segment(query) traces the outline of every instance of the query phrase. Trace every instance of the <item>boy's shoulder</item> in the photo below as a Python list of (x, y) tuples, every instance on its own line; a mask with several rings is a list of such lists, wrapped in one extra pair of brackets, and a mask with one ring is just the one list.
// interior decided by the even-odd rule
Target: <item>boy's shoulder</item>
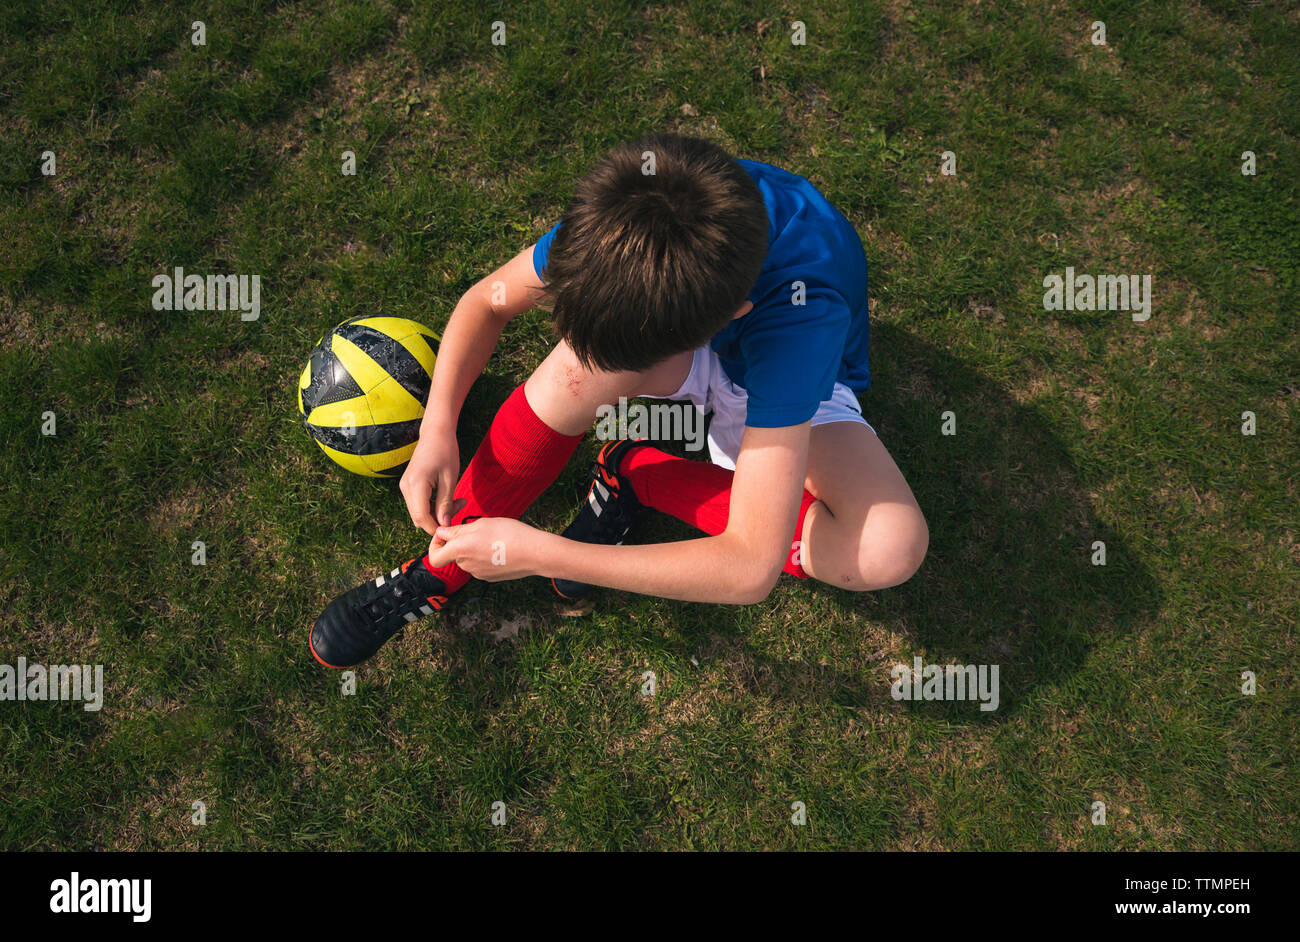
[(826, 196), (807, 178), (781, 167), (759, 161), (737, 158), (737, 162), (757, 184), (777, 231), (782, 231), (790, 222), (801, 221), (814, 224), (823, 220), (830, 220), (836, 223), (847, 222)]
[(840, 295), (850, 309), (866, 304), (866, 264), (862, 244), (855, 228), (810, 180), (790, 171), (759, 161), (738, 159), (738, 163), (755, 180), (770, 217), (768, 255), (750, 297), (756, 307), (761, 307), (764, 298), (774, 293), (787, 292), (791, 281), (800, 281), (810, 288), (815, 285)]

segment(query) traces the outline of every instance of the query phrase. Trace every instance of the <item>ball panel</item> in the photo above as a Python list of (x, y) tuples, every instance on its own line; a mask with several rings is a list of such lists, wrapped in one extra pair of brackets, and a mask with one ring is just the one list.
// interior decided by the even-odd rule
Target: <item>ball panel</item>
[(311, 378), (310, 375), (310, 360), (300, 375), (297, 392), (297, 403), (299, 412), (301, 417), (306, 418), (307, 411), (304, 405), (303, 395), (303, 391), (309, 387)]
[(400, 476), (414, 451), (417, 443), (412, 442), (404, 446), (384, 453), (363, 456), (363, 460), (366, 465), (375, 475), (389, 477)]
[(415, 321), (403, 318), (381, 317), (364, 317), (351, 322), (357, 326), (373, 329), (399, 343), (418, 361), (427, 377), (432, 377), (437, 348), (440, 339), (434, 331)]
[(353, 428), (375, 424), (369, 398), (365, 396), (356, 396), (320, 405), (309, 412), (306, 421), (309, 426), (334, 429)]
[(372, 471), (366, 464), (364, 458), (360, 456), (338, 451), (317, 440), (317, 444), (325, 454), (341, 467), (356, 474), (371, 477), (380, 477), (385, 476)]
[(331, 349), (337, 361), (359, 388), (360, 392), (367, 393), (388, 378), (387, 359), (381, 346), (377, 348), (372, 344), (373, 353), (363, 350), (354, 340), (357, 332), (351, 331), (345, 332), (342, 328), (331, 337)]
[(362, 389), (352, 378), (345, 364), (339, 361), (328, 347), (322, 346), (314, 349), (303, 375), (309, 378), (306, 386), (302, 388), (300, 393), (305, 412), (309, 413), (317, 406), (361, 395)]
[[(335, 340), (336, 349), (341, 338), (369, 357), (384, 375), (394, 377), (405, 386), (408, 392), (422, 404), (427, 397), (431, 375), (411, 353), (397, 340), (372, 328), (350, 323), (341, 329)], [(367, 394), (380, 382), (368, 383), (369, 377), (363, 378), (353, 371)]]
[(419, 334), (436, 336), (432, 330), (419, 322), (410, 319), (388, 316), (363, 316), (347, 323), (371, 328), (396, 340)]
[(374, 455), (397, 449), (414, 442), (418, 439), (420, 420), (376, 425), (359, 424), (354, 428), (319, 426), (312, 426), (311, 430), (317, 441), (339, 452), (356, 455)]
[(433, 341), (421, 334), (410, 334), (397, 340), (419, 365), (421, 373), (414, 378), (421, 382), (430, 384), (436, 358), (436, 352), (433, 346)]
[(377, 424), (408, 421), (421, 418), (424, 413), (424, 402), (416, 398), (397, 377), (390, 377), (368, 392), (366, 398), (369, 404), (373, 422)]

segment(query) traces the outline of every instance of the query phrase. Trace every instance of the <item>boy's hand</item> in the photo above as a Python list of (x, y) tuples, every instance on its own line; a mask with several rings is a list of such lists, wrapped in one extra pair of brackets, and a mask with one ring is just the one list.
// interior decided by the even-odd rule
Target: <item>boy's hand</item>
[(479, 518), (468, 523), (449, 527), (438, 526), (429, 547), (429, 560), (432, 567), (437, 568), (453, 562), (474, 577), (487, 582), (511, 580), (535, 574), (536, 546), (542, 533), (531, 526), (510, 518)]
[[(455, 433), (429, 433), (422, 429), (421, 437), (401, 478), (399, 488), (405, 499), (409, 515), (416, 526), (432, 536), (439, 524), (448, 525), (456, 509), (453, 505), (453, 492), (459, 476), (459, 451)], [(431, 501), (437, 496), (436, 517), (431, 510)]]

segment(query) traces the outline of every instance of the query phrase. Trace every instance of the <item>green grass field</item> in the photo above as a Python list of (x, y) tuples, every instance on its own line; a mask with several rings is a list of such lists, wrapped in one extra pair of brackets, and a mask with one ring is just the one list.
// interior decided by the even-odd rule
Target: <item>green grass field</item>
[[(1300, 359), (1296, 313), (1300, 268), (1300, 14), (1277, 2), (846, 2), (532, 3), (214, 0), (208, 4), (15, 1), (0, 12), (0, 383), (11, 398), (0, 416), (0, 663), (103, 664), (104, 709), (57, 702), (0, 702), (0, 849), (1298, 849)], [(394, 484), (338, 472), (303, 432), (293, 398), (299, 371), (320, 333), (349, 316), (384, 312), (442, 327), (462, 292), (552, 226), (579, 176), (613, 143), (658, 129), (695, 134), (809, 177), (859, 229), (872, 267), (874, 384), (861, 401), (927, 511), (933, 537), (926, 565), (905, 587), (861, 596), (784, 578), (767, 602), (739, 609), (602, 593), (587, 616), (564, 617), (541, 579), (500, 584), (443, 620), (414, 627), (359, 669), (355, 697), (308, 655), (306, 629), (330, 597), (423, 549)], [(549, 324), (540, 309), (513, 322), (467, 405), (459, 437), (466, 462), (502, 399), (549, 350)], [(894, 701), (889, 669), (913, 661), (1001, 665), (1001, 707)], [(173, 269), (262, 276), (262, 314), (153, 311), (151, 279)], [(1153, 276), (1151, 320), (1115, 311), (1044, 311), (1043, 277), (1066, 269)], [(525, 519), (561, 529), (582, 500), (591, 441)], [(647, 539), (685, 538), (686, 527), (657, 519)], [(642, 672), (656, 672), (658, 695), (641, 697)], [(356, 152), (356, 176), (340, 173), (342, 151)], [(206, 543), (207, 566), (191, 565), (193, 541)], [(193, 20), (204, 20), (207, 45), (191, 44)], [(806, 24), (807, 45), (791, 44), (792, 21)]]

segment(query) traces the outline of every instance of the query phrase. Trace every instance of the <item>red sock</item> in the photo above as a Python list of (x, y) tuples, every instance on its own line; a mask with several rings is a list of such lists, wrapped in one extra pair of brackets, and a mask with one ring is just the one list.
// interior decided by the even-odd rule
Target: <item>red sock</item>
[[(468, 501), (451, 519), (452, 526), (470, 518), (486, 516), (518, 518), (556, 478), (574, 452), (583, 435), (566, 436), (554, 431), (537, 416), (528, 403), (522, 383), (512, 393), (500, 408), (484, 439), (455, 488), (454, 498)], [(444, 581), (449, 594), (463, 587), (471, 577), (454, 563), (438, 568), (431, 567), (427, 555), (422, 558), (424, 566)]]
[[(712, 535), (724, 532), (728, 521), (733, 471), (707, 462), (687, 460), (670, 455), (651, 446), (640, 446), (629, 451), (620, 463), (619, 474), (630, 481), (636, 496), (643, 505), (668, 514)], [(809, 578), (800, 563), (799, 545), (807, 509), (817, 499), (804, 489), (791, 547), (783, 571), (799, 578)]]

